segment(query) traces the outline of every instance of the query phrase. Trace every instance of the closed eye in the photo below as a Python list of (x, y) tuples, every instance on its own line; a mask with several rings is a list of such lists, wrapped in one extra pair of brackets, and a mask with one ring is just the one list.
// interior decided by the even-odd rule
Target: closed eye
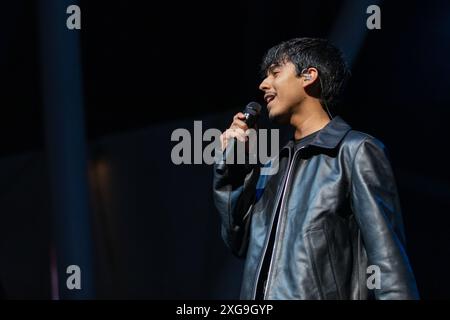
[(280, 73), (280, 69), (279, 66), (274, 66), (270, 68), (268, 73), (273, 76), (275, 77), (276, 76)]
[(274, 70), (272, 71), (272, 70), (270, 71), (268, 76), (273, 76), (271, 77), (275, 78), (279, 75), (280, 71), (278, 70)]

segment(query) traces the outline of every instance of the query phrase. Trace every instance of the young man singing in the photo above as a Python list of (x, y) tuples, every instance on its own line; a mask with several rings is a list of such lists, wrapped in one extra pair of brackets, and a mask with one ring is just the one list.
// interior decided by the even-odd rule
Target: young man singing
[[(246, 259), (241, 292), (241, 299), (418, 299), (418, 294), (414, 277), (405, 250), (402, 220), (397, 190), (391, 166), (384, 145), (374, 137), (354, 130), (341, 118), (331, 114), (349, 73), (339, 50), (323, 39), (297, 38), (282, 43), (270, 49), (263, 60), (262, 68), (265, 78), (260, 85), (266, 101), (270, 119), (279, 123), (290, 125), (295, 129), (294, 137), (278, 154), (278, 172), (270, 176), (262, 176), (260, 166), (228, 165), (224, 171), (214, 170), (214, 200), (222, 220), (222, 237), (236, 255)], [(222, 148), (225, 149), (232, 137), (245, 142), (247, 126), (242, 113), (237, 113), (229, 129), (222, 136)]]

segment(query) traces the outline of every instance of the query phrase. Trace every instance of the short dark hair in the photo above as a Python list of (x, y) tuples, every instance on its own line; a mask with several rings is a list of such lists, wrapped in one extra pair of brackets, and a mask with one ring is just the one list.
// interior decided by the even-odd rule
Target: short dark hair
[(281, 65), (287, 62), (291, 62), (295, 65), (298, 77), (303, 69), (313, 67), (317, 69), (319, 73), (320, 91), (320, 101), (323, 107), (330, 107), (334, 109), (339, 101), (338, 99), (341, 94), (350, 75), (348, 67), (343, 58), (342, 52), (325, 39), (303, 37), (305, 38), (295, 38), (281, 43), (269, 49), (265, 55), (261, 67), (261, 72), (264, 78), (272, 65)]

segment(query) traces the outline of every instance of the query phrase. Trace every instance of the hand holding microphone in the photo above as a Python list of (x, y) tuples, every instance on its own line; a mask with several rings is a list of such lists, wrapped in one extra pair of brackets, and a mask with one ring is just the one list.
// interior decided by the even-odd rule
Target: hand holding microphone
[[(224, 153), (224, 157), (225, 162), (230, 161), (230, 156), (234, 156), (234, 151), (236, 148), (237, 141), (244, 143), (248, 140), (247, 131), (249, 128), (253, 128), (256, 124), (261, 110), (261, 106), (255, 102), (250, 102), (243, 111), (238, 113), (233, 117), (233, 121), (229, 128), (221, 135), (221, 140), (222, 150)], [(224, 170), (224, 163), (220, 168), (220, 170)]]
[[(222, 150), (226, 150), (231, 139), (232, 141), (231, 143), (235, 144), (235, 140), (238, 140), (242, 142), (246, 142), (248, 138), (246, 133), (248, 129), (254, 127), (258, 119), (261, 110), (261, 106), (255, 102), (250, 102), (243, 111), (238, 113), (233, 117), (233, 121), (230, 126), (221, 136)], [(234, 146), (231, 144), (229, 150)]]

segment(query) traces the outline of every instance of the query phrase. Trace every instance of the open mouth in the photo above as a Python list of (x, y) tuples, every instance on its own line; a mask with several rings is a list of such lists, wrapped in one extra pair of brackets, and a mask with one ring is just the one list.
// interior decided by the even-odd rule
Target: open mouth
[(274, 99), (276, 95), (272, 93), (269, 93), (265, 94), (264, 98), (267, 104), (269, 104), (273, 99), (274, 101)]

